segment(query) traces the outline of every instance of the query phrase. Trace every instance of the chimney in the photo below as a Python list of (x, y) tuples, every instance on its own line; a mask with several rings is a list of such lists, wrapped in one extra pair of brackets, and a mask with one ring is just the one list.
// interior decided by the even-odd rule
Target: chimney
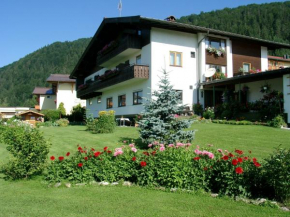
[(163, 20), (165, 20), (171, 22), (175, 22), (176, 20), (176, 18), (175, 17), (171, 15), (171, 16), (168, 17)]

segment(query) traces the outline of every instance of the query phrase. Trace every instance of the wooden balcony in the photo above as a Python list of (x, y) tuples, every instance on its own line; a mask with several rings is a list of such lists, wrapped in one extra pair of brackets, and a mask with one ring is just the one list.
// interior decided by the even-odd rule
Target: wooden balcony
[(92, 83), (88, 84), (86, 84), (84, 88), (77, 90), (77, 97), (83, 99), (87, 99), (102, 95), (102, 91), (103, 91), (112, 87), (119, 84), (125, 84), (126, 81), (140, 80), (144, 79), (149, 79), (149, 66), (141, 65), (132, 65), (134, 66), (129, 66), (123, 69), (117, 74), (116, 75), (104, 80), (93, 81)]
[(206, 64), (217, 65), (227, 66), (227, 57), (226, 53), (221, 56), (216, 56), (216, 55), (209, 53), (206, 49), (205, 53), (206, 51)]
[(112, 63), (116, 62), (120, 59), (123, 59), (127, 57), (125, 56), (129, 56), (133, 53), (142, 48), (141, 42), (141, 38), (137, 36), (133, 35), (127, 35), (127, 36), (118, 42), (117, 43), (118, 45), (104, 54), (98, 56), (96, 62), (97, 60), (97, 65), (104, 67), (106, 67), (110, 65)]

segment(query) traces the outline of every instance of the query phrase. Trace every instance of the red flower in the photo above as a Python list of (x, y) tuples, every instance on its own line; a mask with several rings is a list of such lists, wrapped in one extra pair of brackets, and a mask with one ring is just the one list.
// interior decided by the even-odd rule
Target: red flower
[(91, 151), (95, 151), (95, 149), (93, 148), (91, 148)]
[(61, 161), (65, 159), (63, 158), (65, 157), (61, 156), (59, 157), (59, 161)]
[(145, 167), (147, 165), (145, 161), (141, 161), (140, 165), (142, 166), (140, 167)]
[(239, 163), (242, 163), (243, 161), (243, 159), (241, 158), (239, 158), (237, 159)]
[(149, 153), (147, 152), (143, 152), (143, 154), (149, 156)]
[(153, 151), (151, 154), (154, 156), (156, 153), (156, 151)]
[(80, 151), (83, 149), (79, 146), (78, 149)]
[(244, 160), (248, 160), (248, 157), (244, 157)]
[(203, 168), (204, 172), (205, 171), (209, 169), (206, 167)]
[(82, 167), (83, 165), (83, 163), (78, 163), (78, 167)]
[(238, 174), (242, 174), (243, 173), (243, 169), (241, 167), (237, 167), (235, 170), (236, 173)]
[(243, 151), (241, 150), (236, 150), (234, 151), (240, 155), (243, 154)]
[(232, 165), (236, 166), (238, 164), (238, 160), (234, 159), (232, 161)]
[(97, 157), (102, 153), (100, 152), (95, 152), (94, 155), (96, 157)]
[(88, 160), (88, 157), (84, 157), (84, 160)]
[(70, 152), (68, 152), (67, 151), (66, 156), (70, 156)]
[(107, 152), (108, 154), (112, 153), (112, 151), (108, 150)]
[(134, 156), (132, 159), (132, 161), (136, 161), (136, 157)]
[(260, 167), (262, 165), (257, 162), (254, 162), (254, 164), (256, 167)]
[(222, 157), (222, 159), (226, 161), (227, 159), (228, 161), (229, 157), (225, 155), (225, 156)]
[(194, 157), (194, 158), (192, 159), (196, 161), (200, 159), (200, 157)]
[(104, 147), (104, 151), (106, 151), (108, 148), (109, 147)]
[(229, 157), (233, 157), (235, 156), (231, 153), (229, 153), (228, 155)]
[(56, 157), (52, 156), (51, 155), (50, 160), (54, 161), (56, 159), (54, 158)]
[(253, 162), (256, 162), (258, 160), (255, 158), (253, 158)]

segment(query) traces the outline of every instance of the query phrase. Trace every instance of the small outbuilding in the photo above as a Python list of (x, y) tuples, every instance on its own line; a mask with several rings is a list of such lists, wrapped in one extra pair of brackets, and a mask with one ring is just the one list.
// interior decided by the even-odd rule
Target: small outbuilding
[(44, 115), (40, 113), (30, 110), (24, 112), (17, 114), (17, 115), (21, 117), (22, 120), (34, 125), (38, 122), (43, 122), (44, 120)]

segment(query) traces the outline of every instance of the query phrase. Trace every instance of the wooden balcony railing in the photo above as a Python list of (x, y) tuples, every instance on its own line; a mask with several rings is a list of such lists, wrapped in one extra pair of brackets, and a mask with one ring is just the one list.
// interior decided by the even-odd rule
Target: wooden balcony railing
[(127, 35), (127, 36), (118, 42), (116, 42), (118, 45), (108, 52), (102, 55), (98, 55), (97, 60), (97, 65), (100, 65), (105, 62), (116, 56), (121, 53), (127, 49), (131, 48), (136, 49), (140, 49), (142, 48), (141, 43), (141, 38), (137, 36), (133, 35)]
[(149, 79), (149, 66), (143, 65), (132, 65), (120, 70), (120, 72), (113, 76), (107, 79), (94, 81), (90, 84), (86, 84), (86, 88), (84, 88), (77, 90), (77, 97), (83, 99), (87, 99), (92, 98), (101, 94), (102, 89), (133, 79)]

